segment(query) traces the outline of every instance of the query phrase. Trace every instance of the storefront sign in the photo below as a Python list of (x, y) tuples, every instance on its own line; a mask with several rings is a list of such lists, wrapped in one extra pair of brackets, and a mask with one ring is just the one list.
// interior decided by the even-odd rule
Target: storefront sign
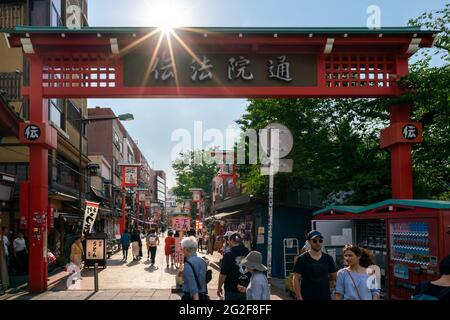
[(103, 260), (104, 258), (104, 241), (101, 239), (86, 239), (86, 259), (89, 260)]
[(175, 217), (173, 218), (172, 219), (172, 230), (179, 231), (189, 231), (190, 229), (190, 224), (191, 218), (187, 217)]
[(82, 235), (84, 236), (86, 234), (91, 232), (93, 226), (98, 212), (99, 204), (100, 203), (86, 201), (86, 206), (85, 213), (83, 221)]
[(145, 202), (146, 200), (146, 196), (145, 192), (140, 191), (139, 194), (139, 202)]
[(263, 227), (258, 227), (258, 233), (259, 235), (263, 235), (265, 232), (265, 228)]

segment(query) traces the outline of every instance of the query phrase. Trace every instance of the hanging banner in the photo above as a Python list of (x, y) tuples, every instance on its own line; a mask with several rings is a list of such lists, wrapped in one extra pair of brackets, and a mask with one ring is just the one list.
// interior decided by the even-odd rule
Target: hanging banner
[(203, 228), (203, 223), (201, 221), (197, 220), (196, 221), (196, 228), (195, 226), (196, 231), (204, 229)]
[(187, 217), (175, 217), (173, 218), (172, 219), (172, 230), (179, 231), (189, 231), (190, 229), (190, 222), (191, 218)]
[(98, 212), (99, 204), (99, 203), (94, 202), (86, 201), (86, 206), (85, 213), (83, 221), (82, 235), (84, 236), (86, 234), (91, 232), (93, 226)]
[(145, 202), (146, 200), (146, 196), (145, 192), (139, 192), (139, 202)]
[(177, 237), (176, 239), (175, 237), (175, 250), (174, 257), (175, 263), (180, 264), (181, 264), (184, 262), (184, 258), (183, 251), (181, 245), (181, 239)]
[(201, 202), (201, 191), (193, 191), (192, 203), (193, 202)]
[(123, 181), (125, 182), (125, 186), (137, 186), (137, 179), (138, 171), (138, 167), (134, 166), (125, 166), (123, 170), (124, 170), (124, 172)]

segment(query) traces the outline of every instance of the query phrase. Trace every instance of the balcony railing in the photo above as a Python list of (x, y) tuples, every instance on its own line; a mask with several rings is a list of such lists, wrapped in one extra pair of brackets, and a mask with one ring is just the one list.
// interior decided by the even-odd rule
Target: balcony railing
[(21, 90), (21, 82), (22, 72), (4, 72), (0, 74), (0, 90), (6, 94), (6, 98), (10, 101), (22, 101)]
[(9, 29), (13, 28), (18, 25), (26, 25), (25, 16), (25, 3), (18, 3), (21, 1), (17, 1), (17, 3), (5, 3), (0, 4), (0, 29)]

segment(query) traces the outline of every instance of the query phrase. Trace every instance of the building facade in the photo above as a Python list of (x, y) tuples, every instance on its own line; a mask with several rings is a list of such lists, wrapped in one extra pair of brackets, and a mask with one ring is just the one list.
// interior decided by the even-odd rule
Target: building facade
[[(48, 241), (48, 247), (55, 255), (68, 257), (69, 253), (68, 245), (75, 234), (80, 232), (83, 212), (80, 204), (84, 201), (88, 189), (87, 168), (89, 161), (87, 154), (87, 140), (85, 127), (78, 119), (87, 115), (86, 99), (47, 99), (49, 123), (58, 131), (57, 149), (49, 152), (49, 209), (53, 214), (53, 218), (49, 223), (50, 227)], [(65, 9), (69, 2), (61, 0), (34, 0), (18, 1), (1, 1), (0, 6), (0, 29), (13, 28), (18, 25), (49, 26), (61, 26), (66, 24)], [(20, 183), (29, 180), (29, 152), (28, 147), (20, 145), (17, 135), (2, 136), (0, 147), (0, 171), (11, 172), (16, 178), (16, 190), (13, 198), (6, 208), (1, 208), (1, 225), (8, 227), (15, 235), (20, 229), (20, 196), (19, 189)], [(4, 35), (0, 36), (0, 90), (6, 92), (5, 97), (8, 103), (19, 115), (21, 120), (28, 121), (29, 111), (29, 103), (21, 94), (21, 84), (28, 84), (29, 72), (28, 63), (23, 54), (21, 49), (8, 49)], [(87, 1), (79, 1), (82, 8), (82, 26), (87, 26)]]

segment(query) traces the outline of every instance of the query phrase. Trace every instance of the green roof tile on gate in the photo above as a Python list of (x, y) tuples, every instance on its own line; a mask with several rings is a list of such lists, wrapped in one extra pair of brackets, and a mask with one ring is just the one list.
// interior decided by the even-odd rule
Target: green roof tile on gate
[[(410, 33), (425, 34), (436, 33), (440, 31), (427, 30), (423, 30), (418, 26), (409, 26), (405, 27), (386, 27), (378, 29), (371, 29), (363, 27), (318, 27), (314, 28), (302, 27), (293, 27), (289, 28), (281, 27), (194, 27), (186, 27), (174, 28), (176, 31), (206, 33), (204, 32), (231, 33), (266, 34), (278, 33), (279, 34), (339, 34), (343, 33), (352, 34), (410, 34)], [(12, 34), (17, 33), (58, 33), (62, 32), (67, 33), (142, 33), (157, 29), (157, 27), (84, 27), (80, 29), (70, 29), (66, 27), (32, 26), (18, 26), (13, 29), (6, 29), (0, 30), (2, 32), (7, 32)]]
[(384, 201), (380, 202), (367, 206), (345, 206), (341, 205), (331, 206), (313, 212), (313, 216), (333, 210), (335, 211), (346, 212), (356, 214), (375, 209), (381, 207), (391, 205), (398, 205), (418, 207), (428, 208), (435, 209), (450, 209), (450, 201), (430, 200), (419, 199), (415, 200), (393, 199), (389, 199)]

